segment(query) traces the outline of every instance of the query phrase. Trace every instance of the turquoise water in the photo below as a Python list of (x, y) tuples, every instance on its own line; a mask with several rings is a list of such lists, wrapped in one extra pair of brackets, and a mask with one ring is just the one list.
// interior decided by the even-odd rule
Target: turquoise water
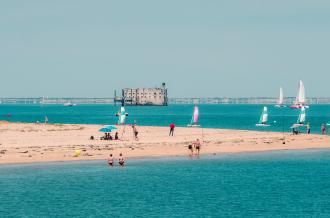
[(128, 165), (124, 168), (117, 167), (110, 169), (102, 161), (19, 165), (0, 166), (0, 217), (150, 217), (330, 217), (330, 150), (307, 150), (305, 151), (289, 151), (243, 154), (230, 154), (218, 156), (203, 157), (193, 160), (186, 158), (134, 160), (128, 160)]
[[(290, 126), (295, 123), (299, 114), (299, 110), (294, 110), (289, 108), (279, 109), (269, 105), (269, 119), (272, 126), (268, 128), (257, 128), (255, 125), (259, 120), (263, 105), (200, 105), (200, 122), (203, 127), (212, 128), (244, 129), (251, 130), (276, 131), (282, 131), (283, 127), (285, 131), (290, 131)], [(66, 123), (89, 124), (114, 124), (117, 120), (114, 114), (118, 111), (118, 107), (111, 105), (80, 105), (73, 107), (65, 107), (62, 105), (0, 105), (0, 119), (4, 119), (13, 121), (30, 122), (43, 121), (45, 115), (47, 115), (50, 123)], [(159, 125), (166, 126), (173, 122), (178, 126), (186, 126), (191, 118), (193, 107), (192, 105), (171, 105), (167, 107), (126, 107), (129, 114), (127, 122), (131, 123), (135, 120), (141, 125)], [(321, 124), (326, 123), (330, 121), (330, 105), (312, 105), (307, 111), (307, 121), (311, 123), (312, 132), (319, 133)], [(9, 119), (6, 115), (7, 113), (11, 115)]]

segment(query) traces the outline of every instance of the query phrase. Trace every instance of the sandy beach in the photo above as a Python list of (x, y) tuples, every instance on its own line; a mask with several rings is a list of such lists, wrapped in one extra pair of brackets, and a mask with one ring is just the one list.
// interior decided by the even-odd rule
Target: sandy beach
[[(139, 141), (133, 140), (133, 134), (131, 126), (119, 126), (118, 129), (120, 140), (117, 141), (99, 140), (104, 134), (97, 131), (103, 126), (97, 125), (41, 124), (10, 123), (2, 122), (0, 125), (0, 164), (58, 161), (81, 160), (101, 160), (106, 158), (111, 152), (117, 158), (120, 152), (127, 158), (172, 156), (187, 156), (189, 153), (187, 145), (198, 138), (203, 141), (201, 155), (212, 154), (246, 152), (255, 152), (275, 150), (330, 148), (330, 136), (300, 134), (295, 136), (288, 133), (285, 134), (286, 140), (286, 144), (282, 144), (282, 133), (272, 132), (264, 132), (237, 130), (213, 129), (191, 128), (176, 128), (174, 137), (168, 136), (168, 127), (138, 127), (139, 135)], [(75, 157), (75, 150), (80, 150), (82, 155)], [(91, 135), (95, 136), (95, 140), (90, 140)]]

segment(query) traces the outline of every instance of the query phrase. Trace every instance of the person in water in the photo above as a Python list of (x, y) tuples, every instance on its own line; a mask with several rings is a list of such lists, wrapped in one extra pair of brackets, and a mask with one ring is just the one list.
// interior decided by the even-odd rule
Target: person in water
[(114, 159), (112, 154), (110, 154), (108, 160), (108, 162), (109, 166), (113, 167), (114, 163)]
[(311, 130), (309, 122), (306, 126), (307, 134), (310, 134)]
[(194, 145), (190, 144), (189, 143), (188, 148), (190, 151), (190, 152), (189, 156), (192, 157), (193, 155), (193, 146)]
[(169, 136), (174, 136), (174, 134), (175, 124), (173, 123), (170, 124), (170, 129)]
[(122, 153), (120, 153), (118, 161), (119, 164), (122, 168), (125, 164), (125, 160), (123, 156), (122, 157)]
[(201, 143), (199, 139), (197, 139), (194, 143), (194, 147), (196, 151), (195, 155), (199, 156), (201, 147)]

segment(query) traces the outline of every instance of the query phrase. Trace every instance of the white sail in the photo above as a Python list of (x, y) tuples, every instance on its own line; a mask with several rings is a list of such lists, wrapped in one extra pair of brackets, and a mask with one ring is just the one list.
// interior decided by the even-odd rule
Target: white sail
[(304, 124), (306, 120), (306, 112), (305, 107), (302, 107), (301, 110), (300, 114), (298, 118), (298, 122), (296, 123), (300, 124)]
[(118, 116), (118, 124), (120, 125), (124, 125), (126, 121), (126, 118), (128, 115), (126, 112), (124, 107), (122, 106), (120, 109), (119, 113), (117, 114)]
[(200, 125), (198, 124), (199, 116), (199, 110), (198, 106), (195, 106), (194, 109), (190, 124), (188, 124), (188, 127), (199, 127)]
[(261, 123), (266, 124), (268, 121), (268, 111), (267, 107), (264, 107), (263, 112), (261, 118)]
[(278, 104), (281, 105), (283, 105), (283, 101), (284, 103), (283, 98), (283, 90), (281, 86), (280, 88), (280, 92)]
[(298, 92), (296, 98), (296, 104), (304, 104), (305, 102), (305, 88), (303, 83), (300, 79), (298, 90)]
[(263, 127), (270, 126), (267, 124), (268, 120), (268, 108), (266, 107), (264, 107), (258, 123), (257, 122), (256, 126), (260, 126)]

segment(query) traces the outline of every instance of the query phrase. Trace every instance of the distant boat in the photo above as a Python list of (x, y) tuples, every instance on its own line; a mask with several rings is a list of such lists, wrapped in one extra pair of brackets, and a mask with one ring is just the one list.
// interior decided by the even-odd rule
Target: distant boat
[(307, 106), (306, 105), (305, 92), (305, 88), (303, 82), (300, 80), (298, 88), (297, 97), (296, 95), (296, 100), (294, 101), (294, 105), (291, 106), (292, 109), (301, 109), (302, 107), (307, 108), (309, 107)]
[(298, 118), (296, 124), (294, 124), (290, 127), (292, 128), (295, 128), (305, 126), (306, 118), (306, 112), (305, 107), (302, 107)]
[(271, 126), (267, 124), (268, 120), (268, 108), (266, 107), (264, 107), (258, 123), (257, 122), (256, 126), (261, 127), (266, 127)]
[(71, 106), (76, 106), (76, 104), (71, 102), (66, 102), (68, 103), (64, 103), (64, 106), (73, 107)]
[(278, 108), (282, 107), (286, 107), (284, 104), (283, 90), (281, 86), (280, 88), (280, 92), (279, 99), (277, 103), (278, 104), (274, 106), (276, 107), (280, 107)]
[(191, 119), (190, 124), (186, 125), (189, 127), (200, 127), (199, 123), (198, 125), (199, 115), (199, 109), (196, 105), (194, 108), (193, 114)]
[(120, 125), (125, 125), (126, 121), (126, 117), (128, 116), (128, 113), (126, 113), (125, 109), (123, 106), (119, 109), (121, 110), (115, 115), (118, 117), (118, 121), (117, 124)]

